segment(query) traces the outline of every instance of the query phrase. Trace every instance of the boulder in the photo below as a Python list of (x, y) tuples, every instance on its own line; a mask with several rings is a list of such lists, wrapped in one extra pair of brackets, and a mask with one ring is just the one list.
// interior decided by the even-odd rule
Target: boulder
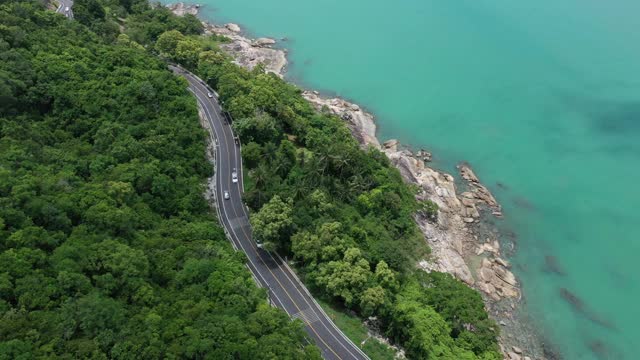
[(465, 208), (466, 216), (468, 217), (475, 218), (479, 218), (480, 216), (480, 214), (475, 206), (476, 205), (471, 204), (470, 206), (466, 206)]
[(498, 268), (495, 268), (495, 274), (502, 280), (508, 284), (515, 287), (517, 284), (517, 282), (514, 275), (509, 271), (500, 267), (496, 267)]
[(517, 354), (522, 354), (522, 349), (516, 346), (512, 346), (513, 353), (514, 351)]
[(521, 360), (521, 356), (513, 352), (508, 352), (508, 358), (511, 360)]
[(253, 46), (261, 47), (265, 47), (270, 46), (276, 43), (277, 42), (273, 39), (269, 38), (258, 38), (253, 42)]
[(384, 149), (388, 149), (393, 151), (397, 151), (397, 147), (399, 143), (399, 141), (395, 139), (391, 139), (383, 143), (383, 147)]
[(479, 183), (479, 180), (475, 174), (469, 166), (462, 164), (463, 165), (459, 165), (459, 169), (461, 177), (466, 180), (471, 182), (478, 183)]
[(417, 157), (425, 162), (431, 162), (432, 160), (432, 154), (429, 152), (423, 149), (422, 149), (418, 151), (416, 155)]
[(495, 262), (502, 266), (506, 268), (509, 268), (510, 266), (510, 264), (505, 260), (499, 257), (496, 257), (495, 260)]
[(240, 26), (234, 23), (228, 23), (224, 26), (230, 31), (237, 33), (241, 32), (241, 30)]

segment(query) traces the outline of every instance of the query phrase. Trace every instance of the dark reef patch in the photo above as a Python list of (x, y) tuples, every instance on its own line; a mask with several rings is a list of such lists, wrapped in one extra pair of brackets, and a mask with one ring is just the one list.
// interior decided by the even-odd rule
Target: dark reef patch
[(590, 117), (594, 122), (597, 129), (603, 132), (610, 133), (617, 133), (640, 132), (640, 102), (634, 102), (630, 103), (613, 103), (604, 105), (598, 110), (593, 111), (590, 113)]
[(602, 341), (598, 340), (587, 341), (587, 346), (596, 357), (600, 359), (609, 359), (609, 353), (606, 346)]
[(589, 98), (570, 95), (571, 96), (564, 96), (565, 104), (569, 107), (582, 114), (590, 120), (594, 129), (603, 133), (610, 134), (640, 133), (640, 100), (628, 101)]
[(610, 330), (616, 330), (616, 327), (608, 320), (603, 318), (594, 312), (590, 310), (583, 300), (576, 295), (565, 288), (561, 288), (560, 293), (561, 297), (571, 305), (573, 309), (584, 316), (591, 321), (601, 326)]
[(496, 185), (499, 189), (507, 191), (508, 189), (509, 191), (509, 187), (505, 184), (501, 182), (496, 182)]
[(529, 211), (534, 211), (535, 207), (530, 201), (525, 198), (520, 196), (517, 196), (512, 199), (513, 204), (518, 207)]
[(564, 270), (560, 265), (556, 257), (552, 255), (546, 255), (545, 258), (545, 262), (544, 271), (551, 273), (552, 273), (559, 275), (564, 276), (567, 274)]

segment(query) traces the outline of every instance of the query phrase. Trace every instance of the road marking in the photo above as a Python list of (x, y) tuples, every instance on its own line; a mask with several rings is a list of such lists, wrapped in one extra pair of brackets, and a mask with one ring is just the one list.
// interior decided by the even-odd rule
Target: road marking
[[(324, 322), (321, 322), (323, 327), (326, 328), (329, 333), (349, 354), (355, 358), (359, 358), (350, 351), (351, 347), (356, 350), (363, 358), (368, 359), (368, 356), (343, 333), (331, 320), (302, 283), (288, 266), (284, 260), (276, 253), (276, 255), (285, 266), (287, 271), (281, 269), (283, 274), (289, 281), (306, 304), (310, 307), (316, 306), (324, 316), (331, 326), (339, 335), (341, 339), (337, 338), (333, 331), (330, 330)], [(299, 285), (305, 289), (305, 293), (310, 297), (314, 305), (311, 304), (300, 290), (297, 285)], [(258, 254), (259, 251), (251, 240), (251, 236), (246, 234), (250, 244)], [(234, 160), (238, 161), (238, 149), (234, 146)], [(244, 216), (248, 219), (250, 218), (244, 205), (242, 208)], [(271, 253), (267, 252), (268, 256), (275, 262), (277, 262)], [(224, 126), (216, 112), (216, 117), (220, 123), (224, 130)], [(241, 170), (239, 176), (242, 180), (244, 176)], [(242, 158), (240, 155), (240, 165), (242, 171)], [(297, 281), (292, 280), (289, 275), (293, 276)], [(231, 132), (231, 137), (234, 137), (232, 130)], [(283, 287), (288, 296), (289, 295), (285, 288)], [(346, 342), (347, 345), (343, 344), (342, 341)], [(265, 260), (260, 257), (263, 263)], [(244, 193), (244, 188), (242, 188), (242, 193)], [(237, 214), (234, 207), (233, 211)], [(312, 327), (312, 331), (316, 332)], [(297, 308), (297, 303), (294, 301)], [(320, 339), (325, 343), (324, 340)]]
[[(249, 241), (250, 245), (254, 250), (256, 252), (257, 256), (278, 283), (287, 296), (291, 301), (298, 311), (301, 311), (299, 305), (293, 298), (287, 289), (269, 267), (264, 260), (259, 254), (258, 250), (248, 234), (247, 234), (243, 228), (241, 228), (243, 233)], [(334, 355), (340, 359), (342, 359), (342, 357), (336, 353), (334, 349), (326, 343), (322, 337), (318, 334), (314, 327), (310, 324), (308, 324), (309, 328), (315, 333), (318, 338)], [(351, 355), (355, 358), (357, 358), (347, 347), (338, 340), (329, 328), (327, 328), (325, 324), (321, 322), (335, 340)], [(291, 280), (287, 275), (286, 272), (281, 269), (285, 276), (291, 283), (295, 289), (296, 289), (303, 300), (308, 305), (310, 305), (303, 294), (297, 289), (296, 283)], [(220, 125), (223, 125), (217, 113), (214, 110), (214, 114)], [(237, 160), (237, 150), (234, 146), (234, 160), (238, 161)], [(231, 160), (230, 156), (231, 154), (227, 151), (225, 151), (228, 160)], [(230, 208), (237, 217), (238, 215), (236, 212), (234, 207)], [(238, 241), (245, 252), (247, 251), (242, 244), (242, 242)], [(226, 215), (226, 204), (223, 203), (224, 211)], [(196, 88), (196, 91), (203, 94), (203, 93), (200, 89)], [(227, 180), (227, 185), (231, 185), (228, 178)], [(268, 253), (271, 258), (275, 261), (272, 255)], [(207, 109), (206, 113), (209, 115), (209, 111)], [(235, 234), (235, 229), (232, 228), (232, 230)], [(227, 216), (227, 221), (229, 221), (228, 214)], [(197, 97), (202, 101), (198, 95)], [(223, 126), (223, 132), (225, 130)], [(213, 124), (210, 125), (214, 126)], [(206, 105), (205, 108), (206, 111)], [(215, 132), (215, 126), (214, 129)], [(257, 266), (256, 269), (257, 272)]]
[[(236, 236), (235, 242), (233, 236), (230, 235), (232, 244), (236, 247), (236, 243), (240, 246), (247, 256), (247, 258), (255, 270), (254, 274), (255, 274), (261, 278), (265, 285), (270, 284), (266, 280), (258, 270), (258, 268), (249, 255), (247, 251), (244, 247), (238, 236), (233, 228), (231, 228), (231, 232)], [(204, 102), (200, 96), (190, 89), (189, 89), (195, 96), (200, 103), (203, 109), (209, 123), (216, 137), (220, 137), (216, 130), (215, 126), (212, 122), (212, 118), (209, 111), (206, 107)], [(221, 202), (220, 196), (216, 196), (216, 200), (220, 209), (220, 206), (225, 214), (225, 217), (228, 222), (229, 217), (227, 213), (225, 204), (223, 199)], [(276, 293), (270, 292), (268, 294), (275, 296), (276, 300), (280, 303), (282, 309), (285, 309), (284, 302), (280, 299)], [(222, 182), (222, 172), (217, 170), (216, 177), (216, 183), (219, 178)], [(224, 222), (221, 218), (221, 224), (224, 228), (225, 226)], [(295, 301), (292, 300), (291, 297), (287, 294), (294, 304), (295, 305)], [(198, 91), (197, 87), (195, 91)], [(228, 153), (227, 151), (227, 155), (229, 155)], [(228, 183), (228, 178), (227, 181)]]
[[(298, 304), (287, 290), (287, 289), (280, 281), (273, 271), (269, 267), (265, 262), (258, 252), (258, 249), (255, 247), (251, 238), (245, 231), (242, 227), (241, 229), (242, 231), (249, 241), (251, 247), (252, 246), (256, 254), (259, 259), (265, 266), (272, 276), (280, 286), (296, 309), (300, 312), (300, 308)], [(342, 359), (342, 357), (336, 353), (332, 347), (328, 345), (311, 324), (308, 324), (309, 328), (315, 333), (317, 337), (326, 347), (329, 350), (339, 359)], [(226, 204), (223, 202), (222, 206), (228, 221), (229, 223), (229, 219), (226, 209)], [(246, 253), (248, 253), (241, 241), (237, 240), (240, 246)], [(206, 108), (206, 106), (203, 106), (207, 115), (209, 116), (209, 121), (211, 118), (209, 112)], [(231, 160), (229, 152), (225, 151), (227, 156), (227, 160)], [(231, 228), (232, 232), (235, 234), (237, 239), (239, 238), (235, 232), (235, 228)], [(231, 209), (238, 218), (238, 215), (235, 211), (235, 207)], [(217, 119), (221, 124), (220, 118), (214, 113)], [(254, 265), (257, 273), (260, 275), (255, 264)], [(199, 96), (195, 96), (201, 101), (203, 100)], [(196, 90), (197, 92), (202, 93), (197, 87)], [(228, 178), (227, 180), (227, 185), (230, 185)], [(268, 282), (263, 278), (263, 279), (268, 286)], [(215, 125), (211, 124), (214, 129), (215, 132)], [(284, 302), (280, 301), (284, 308)], [(247, 257), (251, 262), (251, 259), (248, 255)], [(221, 171), (218, 175), (222, 176)], [(292, 283), (295, 289), (295, 284)], [(274, 293), (273, 293), (276, 297), (278, 296)], [(329, 333), (332, 332), (328, 329)]]
[(246, 224), (247, 223), (243, 221), (244, 219), (240, 216), (239, 216), (232, 219), (228, 219), (228, 221), (231, 227), (235, 228), (239, 228), (245, 226)]
[[(268, 266), (262, 257), (259, 253), (258, 250), (252, 240), (251, 241), (252, 237), (245, 231), (245, 226), (239, 227), (243, 233), (249, 241), (250, 245), (254, 250), (257, 256), (281, 287), (293, 304), (299, 311), (301, 313), (300, 309), (297, 303), (289, 293), (286, 288)], [(207, 115), (207, 119), (211, 126), (213, 131), (216, 135), (216, 137), (220, 137), (216, 130), (215, 126), (212, 122), (212, 118), (202, 99), (198, 95), (194, 93), (196, 97), (203, 105), (202, 107)], [(309, 305), (311, 305), (305, 297), (305, 295), (300, 292), (295, 281), (291, 280), (286, 271), (281, 268), (280, 269), (285, 276), (291, 283), (305, 302)], [(329, 350), (340, 359), (342, 359), (324, 340), (316, 331), (312, 325), (308, 323), (309, 328), (315, 333), (318, 338), (326, 347)], [(357, 358), (347, 347), (338, 340), (330, 329), (322, 322), (321, 322), (323, 326), (327, 329), (333, 338), (338, 341), (338, 342), (348, 353)], [(257, 275), (261, 277), (265, 284), (269, 284), (262, 276), (253, 262), (248, 255), (248, 259), (255, 269)], [(236, 237), (236, 240), (242, 249), (247, 253), (247, 252), (235, 231), (236, 230), (232, 227), (232, 231)], [(230, 222), (226, 209), (226, 205), (223, 200), (221, 205), (226, 216), (227, 222), (231, 223)], [(347, 339), (349, 344), (350, 342), (364, 358), (368, 358), (360, 349), (355, 346), (351, 341)], [(333, 323), (331, 323), (332, 327), (337, 331), (338, 331), (342, 338), (346, 339), (343, 333), (338, 329), (337, 329)], [(278, 298), (277, 294), (273, 293), (273, 294), (280, 303), (284, 310), (284, 303)], [(222, 124), (218, 115), (217, 112), (214, 111), (214, 114), (221, 126)], [(237, 162), (237, 150), (234, 146), (234, 158)], [(232, 207), (232, 211), (236, 216), (235, 220), (239, 217), (234, 207)], [(225, 149), (225, 155), (227, 155), (227, 160), (230, 160), (230, 153)], [(314, 322), (319, 320), (317, 313), (314, 311), (315, 316), (316, 320), (312, 322)], [(203, 93), (195, 85), (194, 87), (198, 92)], [(220, 171), (218, 171), (220, 177), (220, 181), (222, 181), (222, 175)], [(243, 206), (243, 211), (248, 219), (246, 211)], [(227, 181), (227, 185), (231, 185), (228, 178)], [(275, 260), (269, 252), (269, 256), (275, 261)], [(314, 301), (315, 305), (319, 307), (319, 305)], [(327, 321), (331, 322), (331, 320), (327, 318)], [(218, 196), (215, 198), (220, 201)], [(233, 238), (232, 236), (232, 242), (235, 242)], [(224, 133), (224, 125), (222, 129)], [(303, 287), (305, 285), (299, 284)], [(214, 105), (214, 109), (215, 111), (215, 103)], [(185, 70), (185, 74), (188, 75), (186, 72)], [(194, 77), (196, 76), (190, 75)], [(218, 147), (221, 148), (222, 146)], [(241, 157), (240, 160), (241, 163)], [(223, 224), (224, 227), (224, 221)]]
[(299, 319), (303, 321), (304, 323), (309, 324), (319, 321), (320, 319), (318, 315), (314, 310), (313, 308), (308, 308), (292, 315), (291, 316), (291, 317)]

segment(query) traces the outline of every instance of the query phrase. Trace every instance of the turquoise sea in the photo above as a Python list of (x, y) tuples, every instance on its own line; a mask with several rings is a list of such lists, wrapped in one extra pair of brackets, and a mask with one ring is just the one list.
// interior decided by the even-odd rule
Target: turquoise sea
[[(425, 147), (434, 153), (437, 166), (453, 172), (455, 163), (467, 160), (503, 204), (506, 218), (500, 225), (515, 234), (516, 250), (512, 263), (524, 286), (527, 310), (544, 336), (567, 359), (640, 359), (640, 284), (636, 264), (640, 251), (640, 23), (640, 1), (636, 0), (399, 0), (393, 1), (371, 0), (203, 0), (203, 17), (219, 22), (237, 22), (254, 36), (287, 37), (283, 45), (290, 50), (289, 79), (305, 86), (346, 97), (370, 109), (377, 117), (380, 139), (396, 138), (415, 148)], [(566, 298), (573, 296), (582, 304), (571, 306)]]

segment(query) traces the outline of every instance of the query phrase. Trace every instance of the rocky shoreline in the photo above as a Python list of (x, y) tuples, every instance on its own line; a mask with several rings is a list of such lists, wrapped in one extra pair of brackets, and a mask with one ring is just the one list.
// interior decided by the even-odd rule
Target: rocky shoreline
[[(376, 126), (373, 115), (354, 104), (343, 99), (322, 97), (317, 91), (306, 90), (302, 95), (317, 109), (331, 112), (345, 120), (354, 136), (363, 147), (372, 146), (384, 152), (401, 173), (407, 182), (417, 185), (420, 190), (417, 199), (434, 201), (439, 207), (437, 222), (417, 213), (415, 219), (432, 250), (432, 257), (419, 262), (419, 267), (427, 271), (433, 270), (450, 273), (481, 292), (490, 315), (503, 327), (499, 341), (505, 359), (520, 360), (543, 359), (543, 347), (533, 329), (526, 322), (519, 319), (518, 306), (521, 301), (521, 292), (517, 279), (511, 271), (509, 262), (502, 258), (498, 231), (489, 219), (502, 217), (501, 207), (488, 189), (481, 182), (468, 164), (457, 165), (461, 181), (459, 185), (453, 176), (428, 166), (432, 155), (423, 149), (415, 153), (404, 147), (396, 140), (390, 140), (380, 144), (376, 136)], [(268, 38), (251, 39), (243, 36), (241, 28), (236, 24), (215, 25), (204, 21), (205, 33), (226, 37), (231, 41), (221, 45), (222, 50), (228, 53), (238, 65), (250, 69), (261, 63), (265, 65), (265, 70), (283, 77), (287, 65), (286, 50), (271, 48), (278, 41)], [(199, 6), (179, 3), (167, 6), (177, 15), (198, 14)]]

